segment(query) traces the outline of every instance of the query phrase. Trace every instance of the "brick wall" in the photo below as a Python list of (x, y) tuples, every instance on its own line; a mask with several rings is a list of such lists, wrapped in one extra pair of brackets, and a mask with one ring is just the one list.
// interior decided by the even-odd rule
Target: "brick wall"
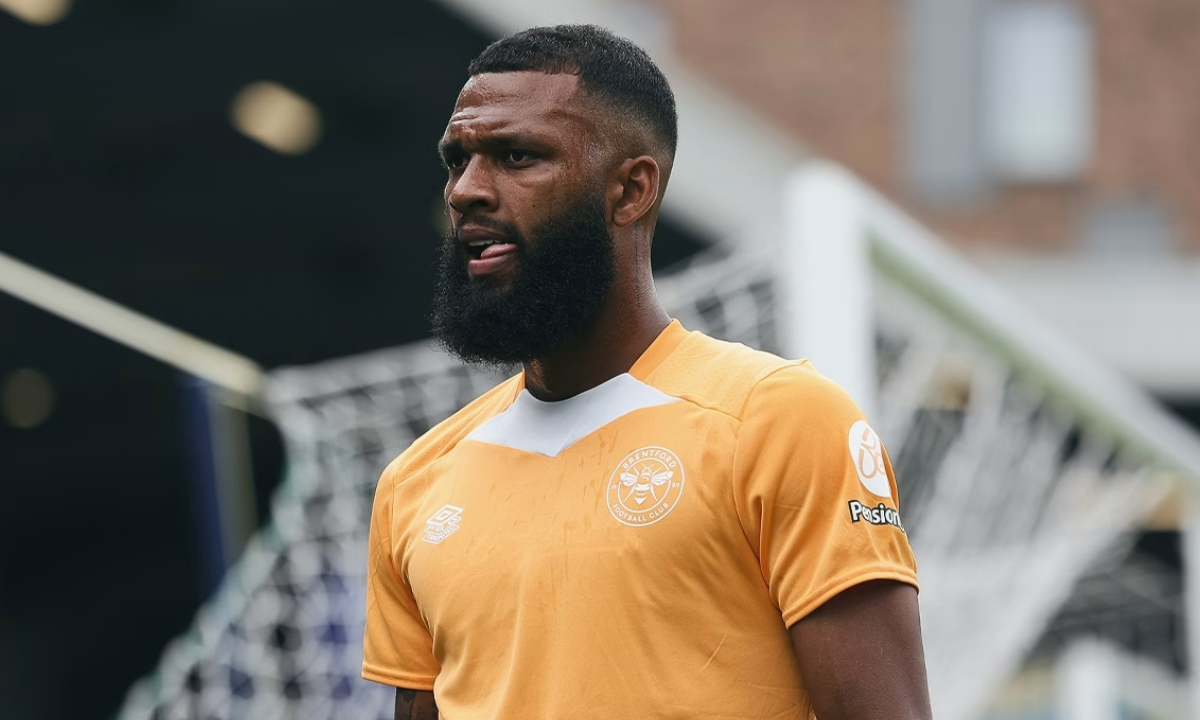
[(1077, 182), (1053, 185), (999, 185), (974, 202), (953, 208), (924, 206), (906, 186), (904, 160), (904, 8), (901, 0), (658, 0), (672, 21), (676, 53), (710, 80), (804, 140), (815, 151), (845, 164), (956, 242), (970, 248), (1068, 252), (1079, 246), (1090, 208), (1102, 203), (1144, 198), (1160, 204), (1172, 220), (1181, 252), (1200, 253), (1200, 2), (1186, 0), (1080, 0), (1092, 17), (1096, 50), (1096, 139), (1090, 167)]

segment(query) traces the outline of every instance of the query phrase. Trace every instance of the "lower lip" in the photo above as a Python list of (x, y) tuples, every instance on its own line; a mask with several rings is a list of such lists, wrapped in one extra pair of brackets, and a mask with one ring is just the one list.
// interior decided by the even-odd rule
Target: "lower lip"
[(468, 272), (472, 277), (494, 273), (515, 262), (515, 254), (517, 246), (513, 244), (494, 244), (488, 248), (488, 257), (482, 258), (473, 258), (469, 260), (467, 266)]

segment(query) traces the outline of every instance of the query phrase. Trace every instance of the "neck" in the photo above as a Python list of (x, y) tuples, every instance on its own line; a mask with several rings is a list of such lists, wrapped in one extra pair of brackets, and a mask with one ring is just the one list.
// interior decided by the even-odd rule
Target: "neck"
[(525, 364), (525, 384), (530, 393), (539, 400), (552, 401), (573, 397), (623, 373), (627, 372), (670, 322), (670, 317), (659, 303), (651, 280), (647, 277), (634, 288), (614, 286), (609, 298), (594, 320), (576, 336), (544, 357)]

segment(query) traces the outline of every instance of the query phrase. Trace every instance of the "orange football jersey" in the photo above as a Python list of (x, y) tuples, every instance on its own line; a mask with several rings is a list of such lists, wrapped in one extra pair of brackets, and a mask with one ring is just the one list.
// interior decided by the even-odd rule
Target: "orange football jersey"
[(687, 331), (673, 321), (628, 372), (566, 401), (542, 402), (524, 390), (522, 375), (503, 383), (425, 435), (384, 471), (376, 494), (370, 534), (368, 601), (363, 677), (389, 685), (434, 691), (442, 716), (454, 720), (644, 720), (648, 718), (809, 718), (812, 714), (787, 628), (841, 591), (873, 578), (916, 584), (914, 559), (899, 520), (895, 482), (883, 446), (850, 398), (805, 362), (794, 362)]

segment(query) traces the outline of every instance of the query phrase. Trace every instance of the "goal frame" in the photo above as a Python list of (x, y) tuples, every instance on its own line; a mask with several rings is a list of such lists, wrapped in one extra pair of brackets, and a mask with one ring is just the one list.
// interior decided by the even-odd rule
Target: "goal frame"
[[(975, 342), (1042, 386), (1050, 397), (1070, 408), (1090, 430), (1108, 437), (1119, 447), (1170, 474), (1180, 518), (1184, 563), (1185, 611), (1188, 618), (1200, 618), (1200, 441), (1192, 430), (1157, 406), (1147, 393), (1071, 343), (1064, 336), (1010, 298), (991, 278), (946, 247), (939, 238), (845, 169), (830, 162), (811, 161), (795, 169), (788, 178), (783, 196), (781, 258), (791, 282), (781, 282), (781, 336), (786, 355), (809, 358), (828, 376), (842, 385), (869, 414), (876, 410), (875, 323), (872, 301), (873, 274), (882, 274), (949, 319)], [(1191, 717), (1200, 719), (1200, 668), (1190, 664)], [(1187, 650), (1190, 658), (1200, 658), (1200, 623), (1188, 622)]]

